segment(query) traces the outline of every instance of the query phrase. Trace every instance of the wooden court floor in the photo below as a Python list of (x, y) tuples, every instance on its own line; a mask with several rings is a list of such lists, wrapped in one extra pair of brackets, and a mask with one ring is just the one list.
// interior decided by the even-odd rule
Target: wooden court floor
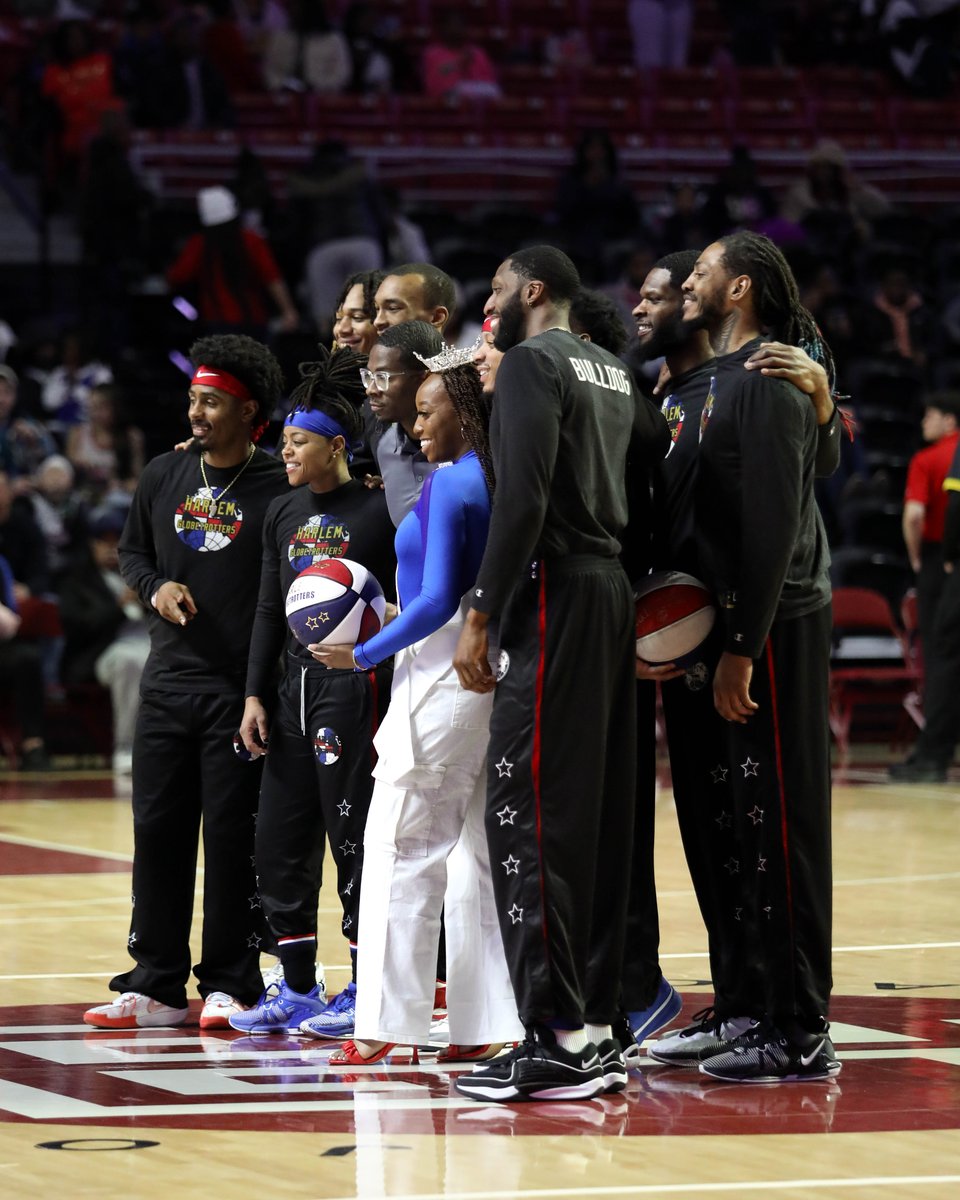
[[(650, 1196), (958, 1200), (960, 1183), (960, 785), (894, 788), (880, 784), (881, 770), (866, 764), (838, 781), (835, 793), (835, 1041), (845, 1066), (838, 1079), (822, 1083), (732, 1087), (690, 1072), (644, 1065), (623, 1094), (591, 1102), (487, 1106), (460, 1097), (451, 1086), (452, 1073), (429, 1058), (337, 1072), (327, 1064), (329, 1049), (316, 1042), (200, 1033), (198, 1028), (103, 1033), (86, 1029), (82, 1009), (107, 998), (106, 980), (126, 963), (131, 835), (128, 798), (102, 773), (0, 779), (0, 1195), (41, 1197), (210, 1198), (458, 1197), (465, 1200)], [(658, 800), (658, 871), (663, 969), (685, 997), (684, 1020), (707, 1002), (706, 944), (681, 855), (669, 786)], [(331, 992), (347, 981), (347, 965), (333, 903), (322, 897), (320, 948)]]

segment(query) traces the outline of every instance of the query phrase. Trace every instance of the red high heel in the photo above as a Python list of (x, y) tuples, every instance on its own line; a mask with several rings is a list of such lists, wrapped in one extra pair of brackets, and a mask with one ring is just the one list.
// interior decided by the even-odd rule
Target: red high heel
[(436, 1059), (437, 1063), (447, 1063), (477, 1061), (484, 1061), (496, 1057), (504, 1048), (505, 1044), (487, 1044), (475, 1046), (464, 1046), (452, 1044), (437, 1053)]
[[(342, 1046), (330, 1054), (328, 1061), (331, 1065), (347, 1065), (356, 1066), (377, 1064), (398, 1047), (396, 1043), (385, 1043), (369, 1057), (361, 1054), (353, 1039), (344, 1042)], [(411, 1064), (419, 1065), (419, 1057), (417, 1047), (412, 1046)]]

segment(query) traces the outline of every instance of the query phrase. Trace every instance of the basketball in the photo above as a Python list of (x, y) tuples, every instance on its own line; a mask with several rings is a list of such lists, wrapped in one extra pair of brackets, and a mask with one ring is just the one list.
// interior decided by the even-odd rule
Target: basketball
[(676, 571), (662, 571), (651, 574), (639, 588), (636, 600), (636, 652), (638, 657), (651, 664), (675, 663), (679, 666), (689, 665), (712, 629), (716, 618), (716, 611), (711, 595), (703, 583), (691, 576)]
[(359, 644), (373, 636), (382, 628), (386, 604), (380, 584), (368, 570), (359, 563), (343, 558), (324, 558), (301, 571), (288, 590), (285, 607), (288, 624), (293, 635), (305, 646), (312, 644)]

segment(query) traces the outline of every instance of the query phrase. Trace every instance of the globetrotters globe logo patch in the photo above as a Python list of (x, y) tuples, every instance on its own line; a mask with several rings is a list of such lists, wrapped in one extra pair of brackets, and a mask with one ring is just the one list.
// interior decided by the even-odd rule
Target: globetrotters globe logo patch
[(291, 567), (298, 573), (323, 558), (342, 558), (347, 556), (350, 540), (350, 533), (344, 522), (335, 516), (321, 513), (312, 515), (298, 527), (288, 546), (288, 557)]
[(200, 552), (219, 551), (229, 546), (239, 534), (243, 521), (242, 511), (236, 501), (224, 495), (223, 489), (215, 487), (203, 487), (188, 496), (175, 510), (174, 523), (177, 536), (189, 547)]

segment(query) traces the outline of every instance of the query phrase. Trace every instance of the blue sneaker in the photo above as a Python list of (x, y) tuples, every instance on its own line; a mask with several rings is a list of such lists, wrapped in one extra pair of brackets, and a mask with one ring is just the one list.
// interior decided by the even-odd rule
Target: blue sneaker
[(297, 1033), (303, 1021), (324, 1011), (325, 1000), (318, 987), (314, 987), (308, 994), (301, 994), (294, 991), (282, 980), (275, 995), (266, 991), (257, 1006), (249, 1010), (231, 1015), (229, 1021), (232, 1028), (248, 1034), (286, 1033)]
[(656, 996), (650, 1005), (645, 1009), (628, 1013), (629, 1022), (637, 1042), (641, 1043), (669, 1023), (680, 1013), (682, 1006), (682, 997), (666, 979), (661, 976)]
[(322, 1011), (303, 1020), (300, 1026), (300, 1032), (318, 1038), (341, 1039), (353, 1037), (355, 1030), (356, 993), (356, 983), (352, 981)]

